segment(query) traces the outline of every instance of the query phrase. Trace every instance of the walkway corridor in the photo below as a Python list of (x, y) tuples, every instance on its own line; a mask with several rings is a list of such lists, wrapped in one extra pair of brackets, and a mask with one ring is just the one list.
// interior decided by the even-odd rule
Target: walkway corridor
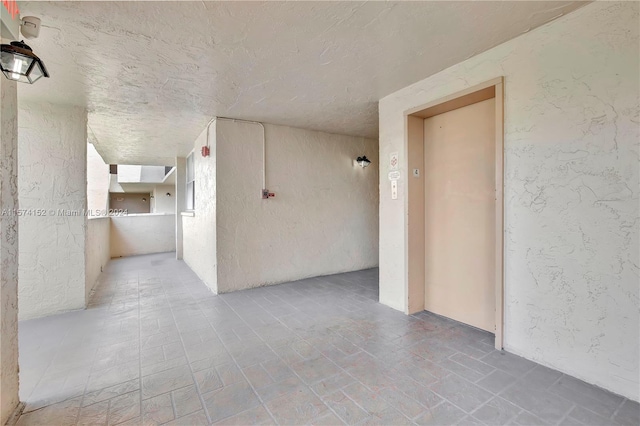
[(187, 266), (169, 253), (112, 260), (104, 274), (87, 310), (20, 323), (21, 400), (27, 403), (19, 425), (133, 425), (174, 424), (182, 425), (229, 424), (479, 424), (551, 424), (578, 425), (639, 424), (638, 404), (521, 358), (493, 350), (492, 335), (425, 313), (407, 316), (377, 303), (377, 269), (343, 274), (216, 296), (211, 294)]

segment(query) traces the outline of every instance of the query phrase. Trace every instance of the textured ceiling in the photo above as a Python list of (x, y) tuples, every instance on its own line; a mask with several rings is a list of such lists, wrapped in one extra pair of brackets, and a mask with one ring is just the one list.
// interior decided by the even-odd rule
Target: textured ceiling
[(384, 96), (584, 5), (580, 2), (366, 2), (109, 2), (32, 2), (21, 2), (21, 14), (40, 16), (44, 25), (39, 38), (28, 42), (47, 65), (51, 76), (32, 86), (20, 85), (20, 101), (46, 101), (87, 106), (96, 148), (108, 163), (133, 164), (172, 164), (174, 156), (188, 154), (192, 144), (212, 116), (227, 116), (344, 134), (377, 137), (378, 126), (377, 101)]

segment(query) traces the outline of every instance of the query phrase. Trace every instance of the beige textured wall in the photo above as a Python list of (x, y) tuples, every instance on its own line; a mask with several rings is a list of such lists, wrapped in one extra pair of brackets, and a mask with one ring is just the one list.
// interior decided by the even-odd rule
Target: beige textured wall
[(76, 309), (82, 309), (85, 305), (85, 243), (87, 218), (84, 214), (87, 207), (87, 158), (87, 113), (83, 108), (49, 104), (33, 104), (21, 103), (19, 111), (19, 168), (18, 183), (20, 207), (26, 210), (40, 210), (44, 214), (29, 214), (20, 217), (19, 312), (21, 320), (44, 316)]
[[(399, 310), (407, 310), (407, 194), (405, 182), (408, 171), (404, 112), (499, 76), (505, 76), (505, 349), (560, 370), (638, 401), (640, 353), (639, 256), (639, 115), (640, 67), (639, 4), (635, 2), (595, 2), (559, 19), (392, 94), (380, 101), (381, 198), (380, 203), (380, 301)], [(399, 152), (402, 173), (398, 200), (390, 200), (387, 162), (391, 152)]]
[(109, 169), (109, 165), (105, 164), (102, 158), (95, 148), (90, 142), (87, 146), (87, 207), (92, 213), (92, 215), (99, 215), (108, 208), (110, 179)]
[(124, 193), (110, 193), (109, 198), (109, 207), (112, 211), (116, 210), (120, 211), (121, 210), (126, 211), (127, 214), (142, 214), (151, 212), (151, 192), (146, 192), (134, 193), (130, 192)]
[[(266, 124), (267, 154), (267, 188), (276, 194), (276, 198), (264, 200), (259, 197), (262, 181), (262, 130), (258, 125), (220, 120), (217, 124), (217, 206), (218, 291), (222, 293), (246, 288), (316, 276), (375, 267), (378, 263), (378, 155), (378, 144), (376, 140)], [(374, 165), (364, 169), (353, 162), (359, 155), (366, 155)]]
[[(18, 216), (2, 214), (0, 218), (0, 424), (4, 425), (18, 404), (18, 268)], [(18, 155), (17, 150), (18, 139), (17, 118), (17, 85), (0, 75), (0, 210), (18, 209), (17, 166)]]
[(100, 274), (111, 258), (110, 249), (110, 218), (107, 216), (99, 217), (89, 218), (87, 224), (86, 255), (86, 274), (85, 297), (85, 303), (88, 304), (91, 291), (97, 286)]
[[(153, 197), (151, 205), (152, 213), (167, 213), (171, 214), (175, 213), (176, 203), (175, 185), (156, 185), (153, 192)], [(168, 193), (172, 195), (169, 196), (165, 195)]]
[[(254, 124), (218, 120), (212, 124), (210, 134), (211, 157), (203, 158), (198, 151), (206, 142), (206, 128), (195, 142), (196, 208), (193, 217), (183, 216), (184, 260), (214, 292), (220, 293), (321, 275), (368, 268), (377, 266), (378, 219), (377, 214), (378, 197), (377, 140), (311, 131), (283, 126), (265, 124), (267, 143), (267, 187), (277, 197), (267, 200), (260, 199), (262, 183), (262, 128)], [(353, 162), (359, 155), (367, 155), (374, 165), (364, 170)]]
[[(183, 259), (190, 267), (213, 292), (217, 294), (217, 252), (216, 237), (217, 233), (216, 220), (217, 195), (216, 190), (216, 133), (217, 123), (211, 123), (209, 135), (209, 144), (211, 148), (209, 157), (202, 157), (199, 152), (201, 147), (206, 144), (207, 132), (206, 128), (194, 142), (195, 198), (196, 211), (193, 216), (181, 216), (183, 233)], [(178, 173), (176, 177), (177, 183), (186, 181), (185, 174)], [(177, 172), (181, 172), (179, 167)]]

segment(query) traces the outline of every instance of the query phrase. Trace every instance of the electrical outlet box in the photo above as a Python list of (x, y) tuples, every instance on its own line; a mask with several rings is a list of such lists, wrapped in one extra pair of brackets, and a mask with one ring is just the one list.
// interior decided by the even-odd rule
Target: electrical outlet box
[(261, 193), (261, 198), (263, 199), (267, 199), (275, 197), (275, 193), (270, 193), (268, 189), (263, 189)]

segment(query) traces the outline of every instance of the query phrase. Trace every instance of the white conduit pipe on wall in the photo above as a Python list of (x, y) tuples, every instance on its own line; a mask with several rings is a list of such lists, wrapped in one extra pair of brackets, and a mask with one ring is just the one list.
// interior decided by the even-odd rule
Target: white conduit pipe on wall
[(262, 180), (262, 186), (261, 191), (267, 189), (266, 180), (266, 132), (263, 123), (255, 121), (240, 119), (231, 118), (225, 117), (214, 117), (207, 125), (207, 129), (206, 146), (209, 147), (209, 132), (210, 126), (214, 121), (219, 120), (223, 120), (235, 122), (239, 122), (259, 125), (262, 129), (262, 159), (263, 165), (262, 169), (263, 173)]

